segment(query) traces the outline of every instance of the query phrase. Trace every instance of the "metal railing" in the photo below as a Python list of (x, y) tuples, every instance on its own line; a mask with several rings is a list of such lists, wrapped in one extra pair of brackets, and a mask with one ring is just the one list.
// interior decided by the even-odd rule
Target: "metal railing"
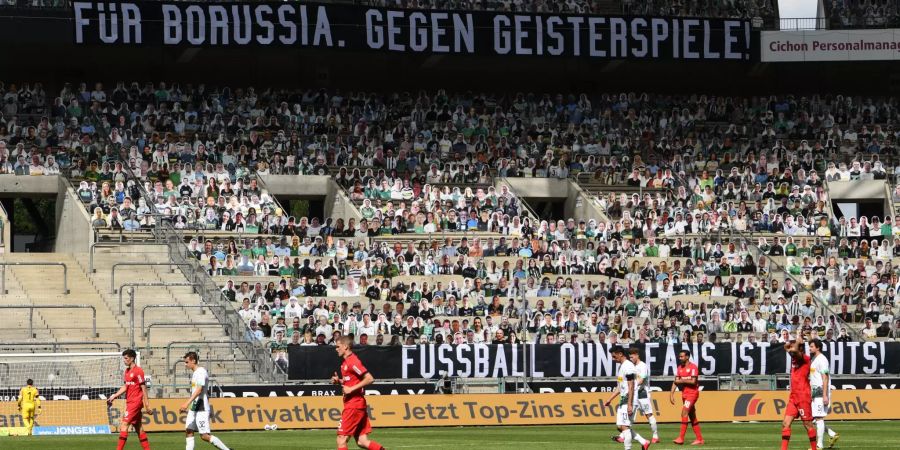
[[(363, 217), (347, 188), (342, 185), (332, 178), (331, 181), (336, 187), (335, 192), (335, 201), (342, 207), (348, 207), (355, 218), (360, 219)], [(335, 217), (334, 203), (332, 207), (331, 217)], [(348, 218), (345, 212), (344, 219)], [(262, 182), (261, 177), (259, 182)]]
[[(126, 243), (106, 242), (94, 242), (90, 244), (89, 255), (89, 273), (96, 273), (96, 270), (94, 266), (94, 257), (96, 248), (100, 247), (111, 248), (117, 248), (123, 245), (134, 246), (146, 245), (147, 246), (161, 246), (162, 244), (155, 242), (130, 242)], [(171, 249), (167, 247), (167, 251), (171, 260)]]
[(767, 29), (791, 31), (812, 30), (823, 30), (828, 28), (829, 20), (825, 17), (809, 17), (805, 18), (770, 18), (765, 25)]
[(32, 338), (36, 338), (34, 331), (34, 309), (90, 309), (92, 312), (92, 337), (99, 337), (97, 330), (97, 315), (96, 308), (91, 305), (0, 305), (0, 309), (25, 309), (29, 310), (29, 335)]
[(10, 224), (8, 219), (9, 217), (7, 212), (0, 202), (0, 253), (8, 253), (12, 251), (11, 232)]
[[(523, 198), (517, 195), (514, 195), (517, 203), (520, 207), (520, 214), (524, 213), (531, 218), (532, 224), (532, 228), (537, 229), (539, 224), (540, 224), (540, 220), (538, 215)], [(508, 177), (497, 177), (497, 179), (508, 187), (510, 192), (514, 192), (514, 190), (509, 182)]]
[[(222, 324), (218, 322), (162, 322), (156, 323), (156, 322), (148, 325), (144, 334), (148, 347), (151, 340), (151, 332), (154, 327), (159, 328), (179, 327), (184, 328), (220, 328), (224, 326), (228, 329), (228, 324)], [(227, 333), (230, 334), (230, 329)]]
[[(241, 341), (230, 340), (226, 341), (219, 340), (221, 341), (173, 341), (166, 345), (166, 354), (165, 358), (167, 366), (171, 366), (171, 352), (173, 348), (177, 347), (200, 350), (201, 349), (207, 349), (220, 346), (229, 345), (233, 351), (238, 348), (238, 345)], [(150, 349), (151, 356), (153, 352), (152, 349)]]
[(177, 283), (155, 282), (135, 282), (133, 283), (124, 283), (118, 288), (119, 304), (119, 313), (124, 314), (125, 312), (123, 302), (123, 288), (128, 287), (132, 288), (130, 294), (130, 304), (132, 319), (133, 323), (134, 309), (134, 288), (143, 287), (194, 287), (199, 286), (195, 283)]
[[(234, 364), (239, 363), (247, 363), (252, 367), (256, 360), (252, 358), (202, 358), (204, 364), (215, 364), (230, 363)], [(177, 366), (186, 364), (183, 360), (176, 360), (172, 365), (167, 368), (169, 373), (172, 377), (172, 384), (178, 386), (179, 373), (180, 374), (188, 371), (179, 371)]]
[(61, 262), (0, 262), (0, 291), (4, 295), (9, 294), (5, 287), (6, 277), (6, 266), (63, 266), (63, 294), (69, 294), (68, 283), (68, 269), (66, 264)]
[(0, 344), (0, 350), (12, 349), (16, 350), (24, 348), (28, 348), (34, 354), (36, 349), (42, 352), (64, 353), (71, 350), (75, 350), (80, 353), (89, 350), (104, 351), (112, 349), (116, 352), (121, 351), (121, 346), (118, 342), (106, 341), (63, 341), (41, 342), (39, 343), (27, 341), (23, 342), (15, 341), (8, 341)]
[[(241, 334), (232, 336), (237, 339), (242, 338), (249, 329), (248, 324), (240, 316), (235, 308), (212, 277), (200, 267), (200, 263), (195, 259), (179, 234), (173, 229), (166, 227), (157, 227), (154, 231), (161, 239), (169, 243), (172, 249), (173, 261), (182, 263), (189, 262), (195, 265), (197, 275), (195, 279), (199, 286), (198, 291), (205, 303), (224, 306), (214, 309), (213, 313), (223, 325), (229, 325), (231, 330)], [(277, 367), (272, 359), (270, 354), (260, 343), (246, 339), (240, 347), (246, 356), (252, 355), (257, 361), (256, 367), (261, 368), (261, 375), (268, 381), (286, 380), (286, 374)], [(187, 270), (183, 266), (179, 266), (183, 272)]]
[(129, 296), (130, 326), (131, 348), (134, 348), (136, 339), (135, 330), (135, 299), (134, 297), (136, 288), (141, 287), (162, 287), (166, 288), (173, 287), (189, 287), (196, 288), (196, 284), (188, 283), (124, 283), (119, 290), (119, 302), (120, 314), (124, 314), (124, 311), (122, 303), (122, 294), (126, 286), (130, 287), (129, 292)]
[[(249, 330), (248, 324), (241, 318), (236, 309), (225, 296), (216, 282), (203, 268), (191, 252), (185, 241), (184, 235), (169, 222), (163, 221), (151, 229), (157, 243), (163, 244), (168, 247), (170, 261), (176, 263), (187, 279), (194, 279), (198, 285), (197, 290), (204, 303), (225, 306), (211, 310), (222, 326), (227, 326), (231, 333), (240, 333), (234, 338), (241, 339), (239, 346), (244, 355), (256, 359), (261, 381), (277, 382), (287, 380), (287, 374), (275, 364), (269, 351), (259, 342), (252, 341), (245, 335)], [(125, 169), (130, 178), (136, 180), (136, 185), (144, 197), (150, 197), (140, 180), (133, 172), (129, 165), (125, 165)], [(149, 206), (154, 213), (159, 213), (152, 201)], [(190, 267), (180, 264), (189, 263)]]
[[(126, 266), (136, 266), (140, 267), (159, 266), (177, 266), (181, 264), (169, 262), (122, 262), (113, 264), (111, 269), (110, 292), (115, 294), (117, 291), (115, 287), (115, 272), (117, 267)], [(174, 273), (176, 269), (172, 268), (172, 273)]]
[[(142, 308), (141, 313), (141, 328), (142, 334), (145, 334), (145, 320), (147, 309), (177, 309), (188, 308), (192, 309), (197, 308), (201, 309), (201, 315), (206, 313), (202, 310), (207, 308), (211, 310), (214, 308), (224, 307), (221, 305), (205, 305), (207, 304), (196, 305), (163, 304), (158, 304), (154, 305), (147, 305)], [(130, 325), (134, 330), (134, 322)]]
[(889, 215), (893, 218), (896, 214), (896, 205), (894, 199), (894, 195), (893, 190), (894, 184), (892, 179), (890, 179), (894, 177), (889, 177), (885, 183), (885, 200), (888, 206), (889, 214), (885, 214), (885, 216)]
[[(237, 333), (235, 337), (243, 340), (236, 344), (245, 355), (256, 360), (255, 368), (257, 368), (260, 381), (276, 382), (287, 380), (286, 373), (273, 362), (270, 354), (260, 342), (250, 340), (246, 333), (249, 328), (219, 288), (211, 276), (205, 272), (199, 262), (193, 257), (180, 231), (173, 227), (170, 221), (160, 221), (150, 231), (151, 242), (129, 242), (124, 245), (166, 245), (169, 261), (175, 264), (189, 280), (195, 280), (194, 287), (205, 304), (222, 306), (211, 310), (219, 321), (218, 326), (225, 327), (228, 334)], [(114, 242), (93, 242), (90, 247), (89, 272), (95, 274), (94, 255), (96, 248), (116, 248), (123, 244)], [(139, 181), (129, 166), (125, 165), (125, 171), (131, 179)], [(142, 183), (138, 182), (137, 186), (143, 196), (149, 196)], [(161, 214), (151, 202), (150, 207), (153, 214)], [(120, 288), (120, 313), (124, 312)], [(134, 331), (131, 338), (134, 340)]]
[[(836, 216), (834, 212), (833, 202), (829, 194), (827, 201), (825, 202), (826, 212), (829, 218), (830, 218), (829, 222), (829, 226), (831, 226), (831, 222)], [(829, 183), (827, 179), (823, 179), (824, 192), (830, 192), (830, 187)]]

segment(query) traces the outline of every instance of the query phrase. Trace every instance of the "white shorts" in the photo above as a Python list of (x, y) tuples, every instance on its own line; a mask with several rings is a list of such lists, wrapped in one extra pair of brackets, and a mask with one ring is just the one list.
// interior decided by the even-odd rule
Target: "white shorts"
[(651, 399), (648, 394), (647, 398), (640, 398), (636, 400), (635, 411), (640, 411), (643, 415), (648, 416), (654, 413)]
[(188, 411), (186, 422), (186, 430), (190, 430), (202, 434), (210, 434), (209, 411)]
[(623, 405), (618, 406), (616, 416), (616, 426), (626, 426), (631, 427), (635, 412), (636, 408), (632, 410), (632, 414), (628, 415), (628, 408), (626, 404), (621, 404)]
[(830, 403), (828, 407), (824, 406), (824, 401), (823, 397), (814, 397), (812, 400), (812, 418), (825, 418), (830, 411)]

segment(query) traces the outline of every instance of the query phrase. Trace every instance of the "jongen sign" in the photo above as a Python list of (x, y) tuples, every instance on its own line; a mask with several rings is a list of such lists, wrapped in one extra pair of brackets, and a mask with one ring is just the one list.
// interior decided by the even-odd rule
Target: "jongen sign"
[[(490, 377), (525, 376), (538, 378), (551, 377), (592, 377), (613, 376), (617, 368), (605, 344), (567, 344), (557, 345), (540, 344), (500, 345), (475, 344), (471, 345), (421, 345), (389, 347), (368, 346), (355, 348), (357, 353), (368, 370), (377, 378), (432, 379), (445, 375), (455, 377)], [(653, 375), (674, 376), (676, 368), (678, 351), (683, 348), (689, 349), (703, 376), (735, 374), (750, 375), (784, 374), (789, 366), (788, 356), (780, 345), (740, 343), (700, 344), (648, 344), (641, 346), (642, 358), (650, 367)], [(900, 372), (900, 343), (888, 342), (827, 343), (824, 350), (831, 363), (831, 372), (835, 375), (856, 375), (895, 374)], [(329, 379), (339, 365), (339, 360), (331, 346), (315, 347), (290, 347), (289, 352), (289, 378), (294, 379)]]
[(309, 3), (245, 2), (216, 3), (164, 2), (73, 2), (74, 39), (77, 44), (194, 46), (198, 47), (281, 46), (323, 49), (345, 49), (402, 53), (507, 56), (560, 56), (612, 59), (751, 60), (751, 47), (759, 38), (752, 38), (750, 22), (745, 20), (537, 14), (525, 13), (403, 10)]

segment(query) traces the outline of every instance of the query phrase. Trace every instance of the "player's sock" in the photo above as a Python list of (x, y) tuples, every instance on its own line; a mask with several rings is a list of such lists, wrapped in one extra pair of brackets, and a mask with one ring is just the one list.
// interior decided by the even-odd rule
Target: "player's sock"
[(337, 447), (337, 450), (349, 450), (349, 448), (345, 445), (343, 446)]
[(144, 449), (142, 450), (150, 450), (150, 447), (147, 435), (143, 430), (141, 430), (138, 437), (142, 448)]
[(191, 437), (186, 437), (186, 450), (194, 450), (195, 445), (195, 441), (193, 436), (189, 436)]
[(214, 436), (211, 436), (210, 443), (211, 444), (217, 448), (221, 450), (229, 450), (228, 448), (221, 440)]
[(827, 433), (830, 437), (834, 437), (837, 433), (830, 428), (826, 426), (826, 431)]
[(692, 423), (692, 429), (695, 435), (696, 439), (696, 440), (703, 441), (703, 439), (702, 435), (699, 421)]
[(384, 450), (384, 447), (380, 445), (380, 444), (374, 441), (370, 441), (369, 446), (368, 444), (367, 450)]
[(645, 443), (646, 445), (647, 440), (645, 439), (635, 431), (632, 431), (632, 438), (640, 443), (642, 447)]
[(816, 419), (816, 423), (817, 441), (817, 445), (819, 448), (824, 447), (823, 443), (825, 432), (825, 425), (824, 420), (820, 419)]
[(653, 415), (648, 418), (649, 423), (651, 427), (653, 437), (658, 437), (658, 433), (657, 422), (655, 415)]
[(816, 450), (817, 446), (817, 433), (815, 428), (811, 428), (807, 430), (808, 435), (810, 444), (810, 449), (812, 450)]
[(788, 450), (790, 438), (791, 438), (791, 430), (788, 426), (787, 428), (782, 428), (782, 442), (781, 449), (784, 450)]
[(679, 440), (683, 440), (686, 434), (687, 429), (688, 425), (688, 418), (686, 417), (682, 417), (681, 422), (681, 426), (680, 433), (678, 438)]
[(120, 432), (119, 437), (117, 448), (117, 450), (123, 450), (127, 441), (128, 435), (127, 431), (123, 432)]
[(624, 441), (623, 440), (624, 448), (626, 450), (630, 450), (632, 445), (632, 431), (629, 429), (625, 429), (627, 430), (623, 430), (622, 434)]

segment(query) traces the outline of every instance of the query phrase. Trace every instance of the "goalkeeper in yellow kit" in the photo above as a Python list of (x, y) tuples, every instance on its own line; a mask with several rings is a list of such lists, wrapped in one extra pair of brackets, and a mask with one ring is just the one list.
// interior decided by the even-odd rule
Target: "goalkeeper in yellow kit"
[(38, 391), (33, 385), (33, 379), (26, 380), (27, 385), (21, 389), (17, 403), (18, 409), (22, 416), (24, 426), (28, 429), (28, 435), (31, 435), (33, 431), (35, 415), (40, 413), (41, 409), (41, 401), (38, 395)]

